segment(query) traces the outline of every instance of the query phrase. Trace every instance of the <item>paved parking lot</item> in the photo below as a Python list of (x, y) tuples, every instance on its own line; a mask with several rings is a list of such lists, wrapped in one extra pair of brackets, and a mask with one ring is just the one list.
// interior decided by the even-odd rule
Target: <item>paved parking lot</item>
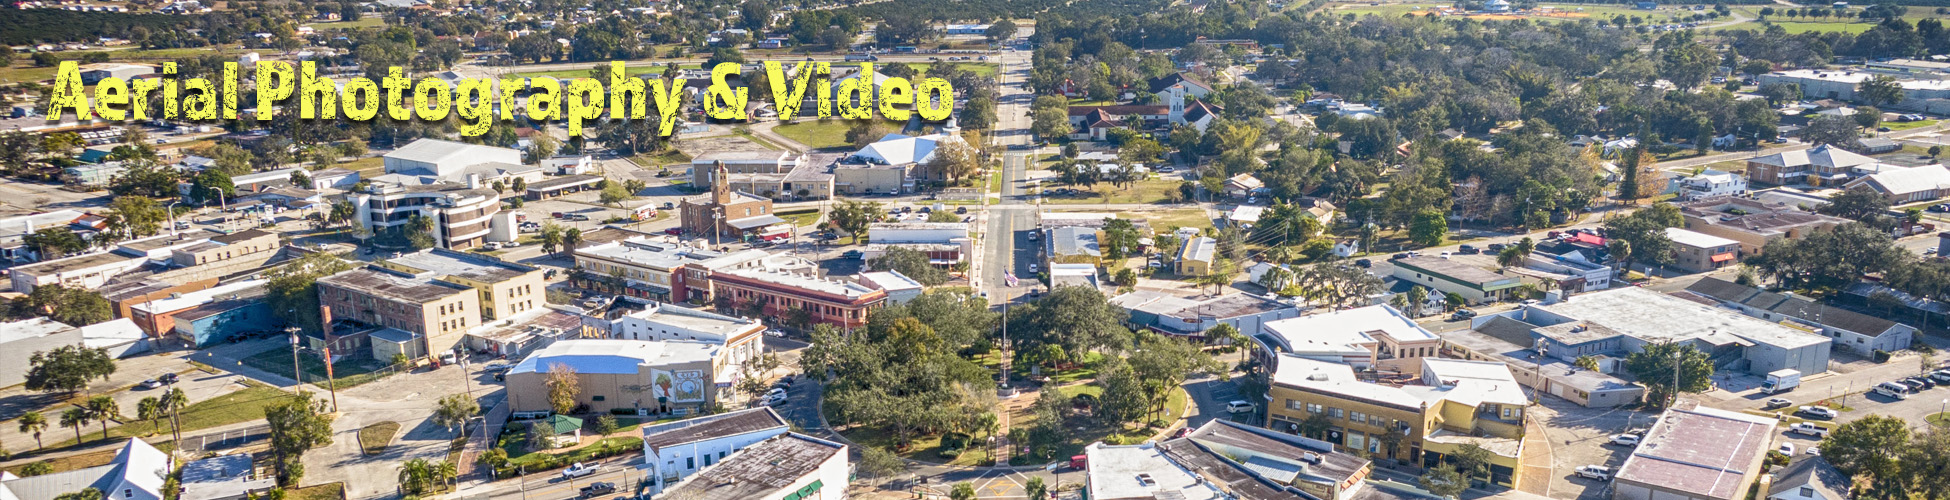
[(1547, 495), (1553, 498), (1576, 498), (1582, 500), (1596, 500), (1610, 498), (1609, 483), (1577, 477), (1574, 472), (1577, 467), (1585, 465), (1602, 465), (1616, 468), (1622, 465), (1631, 448), (1608, 444), (1610, 436), (1631, 429), (1648, 429), (1658, 414), (1606, 408), (1585, 408), (1565, 400), (1553, 397), (1545, 397), (1529, 410), (1531, 417), (1541, 423), (1548, 439), (1534, 440), (1530, 444), (1548, 446), (1553, 457), (1551, 477)]

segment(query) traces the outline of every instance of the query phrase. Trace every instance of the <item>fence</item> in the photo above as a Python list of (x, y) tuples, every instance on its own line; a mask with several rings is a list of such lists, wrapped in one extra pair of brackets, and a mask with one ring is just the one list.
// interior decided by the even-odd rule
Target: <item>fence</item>
[(248, 445), (255, 442), (268, 439), (270, 430), (269, 425), (260, 425), (247, 428), (207, 433), (195, 436), (186, 436), (177, 443), (177, 450), (193, 454), (236, 448)]

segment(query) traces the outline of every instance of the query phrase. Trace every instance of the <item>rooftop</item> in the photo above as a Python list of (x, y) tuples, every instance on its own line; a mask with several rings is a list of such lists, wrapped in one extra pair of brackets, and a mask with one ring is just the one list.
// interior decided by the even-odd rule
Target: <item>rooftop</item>
[(1891, 320), (1839, 308), (1832, 308), (1804, 297), (1770, 292), (1707, 276), (1685, 290), (1721, 302), (1739, 304), (1749, 307), (1785, 315), (1830, 327), (1870, 336), (1877, 336), (1902, 324)]
[(1849, 187), (1867, 185), (1892, 196), (1903, 197), (1919, 192), (1939, 190), (1950, 186), (1950, 169), (1942, 165), (1927, 165), (1920, 167), (1887, 171), (1866, 176), (1849, 183)]
[(480, 255), (437, 248), (433, 248), (390, 259), (385, 263), (418, 270), (423, 273), (433, 273), (442, 277), (449, 276), (490, 283), (499, 283), (533, 273), (540, 273), (539, 269), (525, 265), (512, 263)]
[(827, 279), (803, 274), (769, 271), (761, 269), (729, 269), (719, 271), (717, 275), (734, 277), (793, 288), (839, 296), (849, 299), (859, 299), (878, 291), (856, 283)]
[(1095, 500), (1151, 500), (1168, 498), (1174, 500), (1205, 500), (1225, 498), (1223, 493), (1194, 473), (1181, 467), (1167, 458), (1157, 444), (1152, 442), (1136, 445), (1114, 446), (1099, 442), (1086, 446), (1088, 498)]
[(79, 270), (118, 265), (139, 265), (135, 261), (142, 259), (112, 252), (104, 252), (40, 262), (13, 268), (12, 273), (24, 273), (41, 276), (46, 276)]
[(1665, 229), (1666, 237), (1676, 244), (1697, 248), (1714, 248), (1739, 245), (1738, 241), (1674, 227)]
[(244, 491), (263, 491), (275, 487), (275, 478), (267, 477), (253, 479), (253, 462), (250, 454), (232, 454), (194, 461), (184, 465), (180, 474), (180, 482), (183, 489), (179, 498), (183, 500), (205, 500), (221, 498), (232, 498)]
[(1101, 255), (1097, 233), (1096, 229), (1086, 226), (1065, 226), (1051, 230), (1050, 243), (1052, 250), (1052, 255), (1062, 256), (1075, 255), (1085, 255), (1096, 256)]
[(646, 309), (626, 314), (625, 316), (652, 323), (668, 325), (687, 330), (719, 335), (728, 338), (754, 328), (763, 328), (758, 321), (695, 310), (672, 304), (652, 302)]
[[(1478, 361), (1423, 357), (1424, 382), (1428, 388), (1444, 390), (1441, 399), (1472, 406), (1488, 403), (1508, 405), (1528, 405), (1528, 399), (1504, 362)], [(1414, 391), (1416, 386), (1411, 386), (1409, 390)]]
[(464, 286), (438, 281), (421, 279), (411, 275), (372, 266), (343, 272), (322, 278), (318, 282), (368, 295), (415, 304), (422, 304), (439, 299), (465, 293), (474, 293), (473, 289)]
[(648, 426), (641, 429), (645, 447), (654, 450), (666, 447), (770, 430), (784, 432), (790, 424), (768, 405), (760, 407)]
[[(1829, 338), (1746, 316), (1737, 312), (1701, 304), (1637, 287), (1627, 287), (1578, 295), (1557, 304), (1530, 306), (1546, 312), (1603, 328), (1646, 341), (1678, 341), (1700, 339), (1717, 344), (1734, 343), (1741, 340), (1768, 344), (1779, 348), (1790, 349), (1829, 343)], [(1610, 335), (1593, 328), (1580, 332), (1547, 330), (1541, 328), (1537, 331), (1567, 344), (1578, 344)]]
[(73, 327), (45, 317), (38, 317), (14, 322), (0, 323), (0, 345), (21, 340), (36, 338), (62, 332), (73, 328)]
[(1399, 387), (1362, 381), (1356, 375), (1351, 365), (1321, 361), (1281, 353), (1272, 376), (1273, 384), (1384, 406), (1388, 406), (1407, 411), (1419, 411), (1426, 400)]
[(660, 242), (644, 237), (633, 237), (628, 239), (599, 244), (592, 246), (586, 245), (573, 251), (578, 255), (622, 262), (657, 269), (673, 269), (689, 262), (703, 261), (720, 256), (718, 252), (690, 247), (677, 243)]
[(1405, 266), (1478, 286), (1483, 286), (1515, 279), (1507, 276), (1457, 260), (1430, 256), (1412, 256), (1406, 258), (1393, 260), (1399, 266)]
[(384, 155), (384, 157), (426, 163), (442, 163), (452, 160), (471, 161), (485, 152), (491, 154), (496, 150), (506, 150), (504, 148), (433, 139), (420, 139)]
[(1438, 336), (1424, 329), (1392, 307), (1385, 305), (1375, 305), (1360, 308), (1330, 311), (1304, 316), (1267, 322), (1261, 327), (1284, 344), (1285, 349), (1295, 352), (1330, 352), (1369, 351), (1360, 345), (1377, 342), (1376, 337), (1383, 334), (1401, 343), (1422, 340), (1437, 340)]
[(923, 284), (896, 271), (887, 271), (883, 272), (865, 272), (860, 274), (859, 281), (863, 284), (877, 289), (889, 291), (902, 290), (920, 290), (924, 288)]
[[(659, 494), (657, 498), (678, 498), (688, 500), (738, 500), (767, 497), (812, 473), (834, 458), (844, 461), (846, 449), (844, 445), (789, 432), (752, 445), (700, 471), (694, 476)], [(846, 485), (825, 485), (842, 488)]]
[(659, 366), (682, 363), (709, 362), (719, 354), (720, 344), (708, 342), (684, 341), (652, 341), (601, 339), (576, 339), (559, 341), (533, 352), (510, 370), (508, 374), (531, 373), (547, 373), (549, 367), (558, 364), (569, 366), (581, 374), (638, 374), (640, 366)]
[(1186, 240), (1179, 256), (1180, 261), (1213, 262), (1217, 253), (1218, 243), (1216, 239), (1208, 237), (1199, 237)]
[(1827, 145), (1823, 145), (1809, 149), (1785, 152), (1749, 159), (1750, 162), (1783, 167), (1813, 166), (1825, 168), (1845, 168), (1876, 163), (1872, 158)]
[(1747, 477), (1760, 454), (1770, 447), (1776, 421), (1770, 418), (1704, 407), (1692, 400), (1681, 400), (1663, 414), (1619, 469), (1615, 479), (1658, 486), (1709, 498), (1733, 499), (1744, 495)]

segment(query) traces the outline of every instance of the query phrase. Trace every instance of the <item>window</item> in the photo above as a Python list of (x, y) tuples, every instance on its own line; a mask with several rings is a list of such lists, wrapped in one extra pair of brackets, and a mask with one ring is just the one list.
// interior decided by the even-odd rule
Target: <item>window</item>
[(1318, 404), (1308, 403), (1306, 406), (1306, 410), (1311, 413), (1319, 413), (1323, 412), (1324, 408), (1323, 406)]
[(592, 401), (596, 401), (598, 402), (603, 401), (605, 400), (605, 396), (601, 395), (595, 395), (593, 396), (592, 397)]
[(694, 469), (696, 466), (694, 457), (686, 457), (686, 469)]
[(1331, 417), (1336, 418), (1344, 418), (1344, 413), (1342, 409), (1338, 408), (1329, 408), (1329, 413)]
[(1287, 409), (1294, 410), (1298, 410), (1302, 409), (1302, 403), (1296, 400), (1286, 399), (1286, 405)]

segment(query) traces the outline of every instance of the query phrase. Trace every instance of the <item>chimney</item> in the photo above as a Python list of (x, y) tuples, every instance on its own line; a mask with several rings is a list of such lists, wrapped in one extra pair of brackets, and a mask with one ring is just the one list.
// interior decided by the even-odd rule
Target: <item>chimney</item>
[(469, 189), (477, 189), (481, 188), (481, 176), (477, 173), (470, 173), (466, 175), (466, 184)]
[(332, 338), (332, 316), (330, 306), (321, 305), (320, 308), (322, 331), (322, 337), (329, 342)]

